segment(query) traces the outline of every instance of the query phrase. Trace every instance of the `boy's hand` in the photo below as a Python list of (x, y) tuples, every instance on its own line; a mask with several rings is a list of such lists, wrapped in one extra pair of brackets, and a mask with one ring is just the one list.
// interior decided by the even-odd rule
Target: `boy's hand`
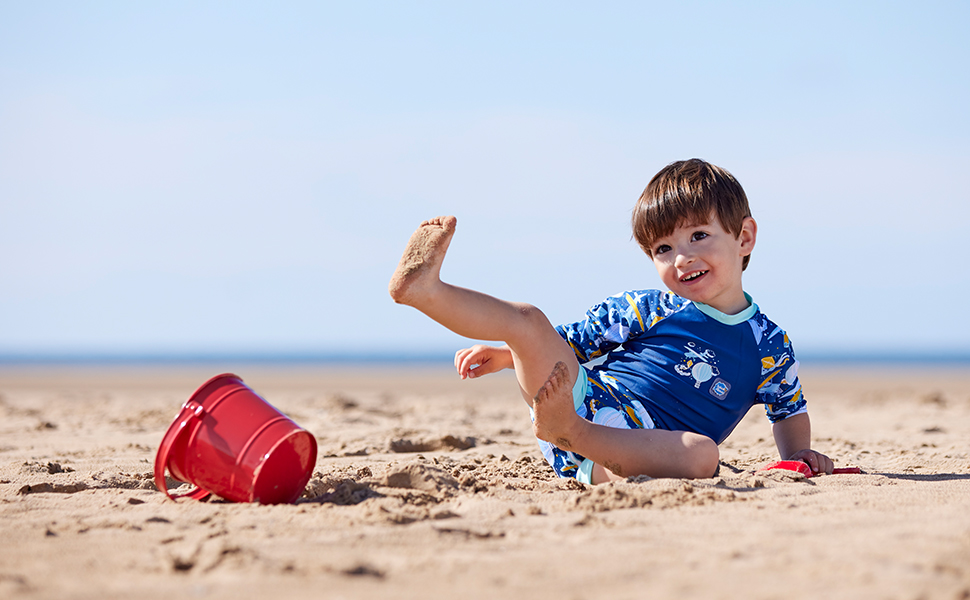
[(798, 460), (807, 463), (814, 474), (822, 473), (831, 474), (834, 468), (833, 461), (825, 455), (810, 449), (811, 441), (811, 426), (808, 412), (803, 412), (773, 423), (772, 430), (781, 460)]
[(826, 474), (832, 474), (834, 466), (833, 461), (825, 455), (816, 451), (809, 449), (798, 451), (787, 459), (790, 460), (799, 460), (808, 464), (814, 474), (823, 472)]
[(455, 357), (455, 365), (461, 379), (474, 378), (493, 373), (513, 366), (511, 351), (508, 346), (497, 347), (482, 345), (475, 345), (470, 348), (459, 350)]

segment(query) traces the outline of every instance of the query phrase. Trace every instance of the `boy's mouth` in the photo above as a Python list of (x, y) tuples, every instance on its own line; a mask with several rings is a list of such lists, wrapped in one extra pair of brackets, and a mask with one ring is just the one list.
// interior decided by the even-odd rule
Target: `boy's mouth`
[(688, 283), (695, 280), (704, 275), (709, 271), (705, 270), (702, 270), (700, 271), (696, 271), (689, 274), (681, 278), (680, 277), (680, 281), (684, 283)]

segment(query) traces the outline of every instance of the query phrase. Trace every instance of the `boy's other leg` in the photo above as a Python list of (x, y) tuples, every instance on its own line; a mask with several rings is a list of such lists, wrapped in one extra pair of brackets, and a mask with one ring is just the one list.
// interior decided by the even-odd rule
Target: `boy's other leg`
[(654, 477), (703, 478), (712, 477), (718, 465), (719, 455), (717, 445), (708, 437), (690, 432), (649, 429), (623, 429), (594, 424), (578, 416), (574, 409), (572, 390), (573, 378), (568, 377), (564, 365), (557, 364), (533, 401), (535, 435), (563, 449), (582, 455), (609, 471), (594, 469), (594, 483), (603, 483), (612, 471), (619, 479), (642, 474)]
[(575, 355), (541, 311), (532, 305), (504, 301), (482, 293), (440, 281), (440, 270), (458, 220), (448, 215), (423, 222), (411, 237), (389, 285), (389, 293), (396, 302), (414, 307), (453, 332), (471, 339), (505, 342), (511, 348), (516, 375), (523, 396), (529, 404), (557, 363), (562, 362), (574, 381), (580, 369)]

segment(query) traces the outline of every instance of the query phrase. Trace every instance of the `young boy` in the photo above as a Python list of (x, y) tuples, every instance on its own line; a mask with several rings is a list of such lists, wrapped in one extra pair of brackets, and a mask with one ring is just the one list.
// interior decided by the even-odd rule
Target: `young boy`
[[(454, 363), (462, 378), (479, 376), (513, 367), (522, 393), (532, 412), (534, 431), (544, 455), (558, 475), (594, 484), (641, 474), (655, 477), (704, 478), (714, 476), (720, 460), (717, 445), (726, 438), (753, 404), (765, 404), (781, 459), (805, 461), (815, 472), (832, 473), (832, 460), (810, 448), (810, 423), (797, 374), (797, 364), (786, 333), (765, 317), (742, 289), (741, 278), (755, 244), (757, 230), (743, 189), (729, 172), (696, 158), (667, 165), (648, 183), (633, 212), (633, 234), (670, 291), (631, 291), (610, 298), (587, 311), (587, 320), (554, 328), (539, 309), (527, 304), (509, 302), (440, 281), (439, 272), (457, 222), (453, 216), (426, 220), (412, 236), (388, 288), (394, 301), (414, 307), (449, 329), (468, 338), (506, 342), (502, 347), (479, 345), (458, 352)], [(605, 355), (605, 361), (595, 366), (580, 366)]]

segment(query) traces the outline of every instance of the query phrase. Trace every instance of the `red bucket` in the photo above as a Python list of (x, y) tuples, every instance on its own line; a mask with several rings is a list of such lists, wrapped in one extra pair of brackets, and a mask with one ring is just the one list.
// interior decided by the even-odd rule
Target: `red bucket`
[[(201, 499), (213, 494), (234, 502), (258, 502), (264, 504), (293, 503), (302, 495), (316, 461), (317, 446), (315, 438), (264, 400), (234, 374), (223, 374), (212, 378), (200, 387), (186, 402), (163, 438), (155, 459), (155, 485), (171, 499), (186, 497)], [(166, 467), (175, 479), (194, 484), (198, 488), (186, 494), (171, 496), (164, 481)]]

